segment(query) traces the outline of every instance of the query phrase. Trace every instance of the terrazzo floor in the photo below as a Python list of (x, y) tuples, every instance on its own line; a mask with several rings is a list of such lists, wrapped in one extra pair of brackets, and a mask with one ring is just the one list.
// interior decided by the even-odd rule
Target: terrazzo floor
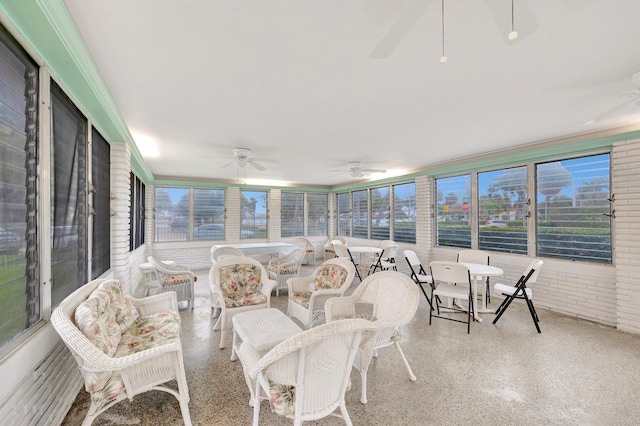
[[(422, 296), (418, 312), (406, 330), (406, 340), (401, 344), (418, 380), (411, 383), (398, 353), (393, 347), (382, 350), (378, 358), (373, 360), (368, 373), (368, 405), (359, 402), (361, 380), (358, 371), (352, 371), (352, 387), (345, 397), (353, 425), (640, 425), (640, 336), (620, 332), (612, 328), (538, 308), (543, 334), (537, 334), (525, 305), (513, 303), (497, 325), (491, 325), (494, 315), (483, 314), (484, 323), (473, 322), (469, 336), (465, 324), (435, 319), (430, 326), (427, 300)], [(227, 334), (227, 347), (223, 351), (218, 348), (220, 333), (213, 331), (206, 270), (197, 271), (196, 300), (194, 310), (181, 309), (183, 353), (191, 400), (189, 404), (193, 425), (251, 425), (253, 415), (240, 361), (229, 361), (232, 332)], [(93, 425), (181, 425), (182, 421), (178, 403), (171, 395), (157, 391), (151, 391), (115, 405), (97, 418)], [(62, 425), (81, 425), (89, 404), (88, 394), (82, 389)], [(259, 425), (292, 424), (290, 420), (271, 413), (264, 401)], [(286, 311), (286, 291), (272, 297), (272, 306)], [(328, 417), (306, 425), (344, 425), (341, 419)], [(310, 275), (314, 266), (304, 266), (301, 275)], [(500, 300), (494, 296), (491, 306), (496, 308)]]

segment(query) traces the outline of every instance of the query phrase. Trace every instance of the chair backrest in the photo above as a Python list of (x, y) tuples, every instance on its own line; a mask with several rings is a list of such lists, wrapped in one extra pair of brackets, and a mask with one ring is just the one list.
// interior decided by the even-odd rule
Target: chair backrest
[(211, 247), (211, 258), (213, 264), (220, 260), (226, 257), (235, 256), (244, 256), (244, 253), (240, 249), (230, 246), (225, 246), (221, 247), (215, 247), (217, 248)]
[(367, 276), (358, 286), (351, 295), (356, 304), (371, 304), (372, 308), (371, 314), (377, 321), (392, 321), (394, 327), (401, 326), (409, 322), (413, 317), (418, 309), (419, 301), (419, 291), (414, 281), (405, 274), (395, 271), (383, 271)]
[(306, 251), (306, 250), (313, 249), (315, 248), (314, 244), (308, 239), (304, 237), (297, 237), (293, 239), (293, 244), (295, 244)]
[(338, 240), (336, 241), (340, 241), (343, 245), (347, 246), (347, 241), (345, 237), (339, 236), (336, 236), (329, 238), (325, 244), (325, 247), (332, 247), (333, 245), (333, 241)]
[(414, 250), (405, 250), (404, 249), (403, 254), (412, 270), (416, 273), (418, 273), (422, 264)]
[(395, 245), (395, 242), (392, 240), (383, 240), (379, 242), (378, 247), (379, 248), (383, 249), (389, 246), (394, 245)]
[(466, 266), (456, 262), (442, 261), (432, 261), (430, 264), (431, 274), (434, 284), (437, 282), (465, 284), (471, 284), (471, 280), (469, 270)]
[(218, 287), (222, 292), (224, 296), (234, 299), (236, 295), (243, 294), (247, 295), (259, 292), (261, 285), (265, 283), (268, 278), (268, 274), (261, 263), (255, 259), (242, 256), (233, 256), (222, 259), (214, 264), (209, 273), (210, 284)]
[(526, 284), (536, 283), (538, 275), (544, 262), (538, 259), (534, 259), (529, 265), (525, 271), (521, 279), (526, 279)]
[(338, 289), (343, 288), (345, 291), (351, 284), (355, 276), (355, 267), (350, 260), (342, 258), (333, 258), (324, 262), (316, 269), (312, 275), (312, 280), (315, 290), (330, 289)]
[(399, 248), (397, 245), (393, 244), (384, 248), (380, 256), (383, 260), (389, 260), (395, 259), (395, 257)]
[(332, 241), (334, 250), (336, 255), (340, 258), (352, 259), (351, 255), (349, 251), (345, 245), (339, 240), (334, 240)]
[[(376, 334), (377, 328), (372, 322), (361, 319), (347, 319), (320, 325), (300, 333), (280, 343), (262, 357), (248, 372), (250, 377), (255, 377), (261, 373), (272, 383), (272, 387), (290, 389), (281, 393), (295, 392), (295, 407), (293, 411), (296, 417), (304, 419), (306, 414), (312, 414), (314, 419), (331, 414), (344, 400), (344, 396), (349, 380), (355, 355), (359, 347)], [(283, 414), (291, 414), (287, 407), (275, 406), (276, 412)], [(288, 402), (271, 400), (272, 404), (280, 402), (284, 405)], [(244, 347), (239, 350), (244, 353)]]
[(482, 264), (489, 264), (490, 257), (488, 252), (480, 250), (468, 249), (458, 251), (457, 256), (457, 262), (471, 263)]

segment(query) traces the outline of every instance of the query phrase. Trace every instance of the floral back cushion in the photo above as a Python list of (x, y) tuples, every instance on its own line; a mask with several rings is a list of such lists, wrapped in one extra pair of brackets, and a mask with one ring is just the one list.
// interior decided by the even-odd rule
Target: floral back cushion
[(234, 299), (251, 297), (251, 295), (259, 292), (261, 280), (261, 268), (253, 264), (233, 264), (219, 268), (220, 280), (220, 288), (225, 298)]
[(110, 294), (100, 289), (96, 289), (90, 296), (76, 308), (75, 315), (75, 322), (80, 331), (97, 347), (103, 352), (109, 356), (113, 356), (120, 340), (121, 333), (120, 326), (116, 319), (116, 313), (111, 306)]
[(314, 284), (315, 290), (330, 289), (340, 289), (345, 282), (348, 274), (346, 269), (341, 266), (333, 264), (329, 264), (325, 265), (322, 265), (318, 268), (316, 276), (314, 279)]
[(110, 306), (113, 310), (116, 316), (116, 321), (120, 327), (120, 331), (121, 333), (128, 329), (139, 316), (139, 314), (136, 308), (133, 304), (133, 300), (131, 296), (126, 293), (120, 281), (116, 280), (107, 280), (99, 285), (98, 289), (106, 292), (110, 300)]

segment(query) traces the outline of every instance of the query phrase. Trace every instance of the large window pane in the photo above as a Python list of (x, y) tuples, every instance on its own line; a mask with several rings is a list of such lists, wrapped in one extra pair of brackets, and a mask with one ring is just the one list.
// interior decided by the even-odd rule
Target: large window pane
[(325, 194), (307, 194), (308, 206), (308, 223), (307, 236), (327, 236), (327, 222), (328, 200), (328, 196)]
[(37, 191), (38, 75), (36, 66), (4, 29), (0, 26), (0, 347), (33, 325), (40, 319), (37, 223)]
[(341, 193), (337, 195), (337, 235), (346, 237), (351, 235), (350, 231), (351, 215), (350, 193)]
[(367, 197), (367, 190), (361, 190), (352, 192), (352, 236), (360, 238), (368, 238), (368, 225), (369, 221)]
[(172, 241), (185, 241), (189, 239), (189, 231), (190, 227), (189, 214), (189, 188), (175, 188), (157, 187), (155, 197), (155, 238), (157, 242)]
[(302, 236), (304, 235), (304, 193), (299, 193), (283, 192), (281, 195), (281, 234), (283, 237)]
[(610, 196), (610, 166), (608, 154), (599, 155), (539, 164), (536, 167), (537, 212), (537, 254), (544, 256), (608, 263), (612, 261), (611, 245)]
[(51, 255), (52, 269), (52, 304), (56, 305), (77, 288), (87, 282), (87, 213), (86, 209), (87, 203), (87, 120), (65, 95), (59, 87), (52, 82), (51, 98), (52, 134), (53, 141), (51, 155), (53, 164), (52, 181), (52, 251)]
[(225, 195), (224, 190), (218, 189), (194, 189), (194, 239), (225, 240), (224, 211), (224, 203)]
[(388, 186), (386, 187), (372, 188), (370, 192), (371, 200), (371, 239), (378, 240), (382, 240), (389, 239), (390, 233), (390, 211), (389, 188)]
[(470, 200), (470, 196), (471, 180), (469, 174), (460, 176), (436, 179), (436, 244), (442, 246), (448, 246), (466, 248), (471, 248)]
[(415, 243), (416, 239), (415, 233), (416, 231), (416, 188), (415, 183), (408, 183), (393, 186), (393, 239), (397, 242), (404, 242)]
[(241, 191), (241, 239), (258, 238), (267, 238), (267, 191)]
[(479, 249), (512, 253), (527, 254), (527, 170), (525, 166), (507, 169), (478, 173), (479, 239), (478, 243)]
[(92, 243), (92, 265), (91, 278), (95, 279), (110, 268), (110, 197), (110, 147), (106, 140), (94, 129), (92, 129), (92, 175), (93, 195), (92, 204), (94, 212), (93, 216)]

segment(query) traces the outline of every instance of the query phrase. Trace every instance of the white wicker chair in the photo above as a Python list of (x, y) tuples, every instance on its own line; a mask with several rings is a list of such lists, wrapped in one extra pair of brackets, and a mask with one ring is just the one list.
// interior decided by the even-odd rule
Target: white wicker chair
[(246, 257), (235, 256), (225, 258), (215, 263), (209, 271), (209, 280), (212, 299), (216, 305), (220, 307), (220, 313), (214, 326), (214, 330), (220, 329), (221, 333), (219, 349), (224, 349), (226, 331), (231, 324), (231, 318), (237, 313), (258, 309), (265, 309), (270, 307), (271, 292), (276, 285), (276, 281), (269, 279), (267, 272), (260, 262), (252, 258)]
[(284, 256), (271, 259), (268, 264), (267, 269), (270, 278), (277, 282), (276, 289), (276, 296), (279, 296), (280, 289), (287, 289), (287, 280), (290, 278), (297, 277), (299, 273), (301, 265), (305, 258), (306, 254), (305, 250), (301, 248), (298, 248)]
[(212, 247), (210, 251), (211, 253), (211, 260), (213, 264), (222, 259), (226, 257), (235, 256), (244, 256), (244, 253), (240, 249), (230, 246), (224, 246), (222, 247)]
[(194, 306), (194, 299), (195, 295), (194, 286), (197, 279), (193, 273), (186, 267), (178, 265), (168, 265), (157, 260), (153, 256), (149, 256), (148, 260), (153, 266), (156, 272), (160, 286), (160, 292), (165, 292), (172, 291), (176, 292), (178, 301), (187, 301), (192, 310)]
[(327, 260), (336, 257), (334, 248), (333, 247), (333, 240), (338, 240), (342, 242), (346, 247), (347, 243), (347, 242), (346, 238), (339, 236), (334, 236), (336, 237), (329, 238), (325, 243), (323, 247), (324, 253), (324, 259)]
[[(115, 386), (120, 393), (113, 399), (104, 400), (104, 405), (95, 403), (93, 397), (87, 414), (83, 422), (83, 426), (91, 425), (97, 416), (119, 402), (127, 398), (131, 400), (134, 396), (151, 390), (160, 390), (171, 394), (178, 400), (185, 425), (192, 425), (188, 408), (189, 394), (185, 373), (180, 339), (173, 339), (166, 343), (122, 356), (110, 356), (92, 342), (80, 330), (75, 322), (75, 312), (77, 307), (88, 298), (101, 283), (114, 280), (97, 279), (79, 288), (62, 301), (52, 314), (51, 323), (73, 355), (80, 369), (88, 389), (93, 389), (90, 393), (97, 392), (104, 393), (108, 384), (119, 382), (117, 375), (122, 379), (122, 386)], [(179, 319), (177, 301), (175, 293), (163, 293), (141, 299), (130, 298), (140, 317), (148, 316), (165, 311), (174, 311), (173, 316)], [(176, 379), (178, 390), (160, 385)], [(102, 377), (98, 383), (102, 383), (104, 388), (96, 387), (96, 379)]]
[[(397, 348), (412, 381), (417, 380), (403, 352), (399, 342), (402, 337), (401, 328), (410, 322), (417, 310), (419, 303), (419, 292), (413, 280), (400, 272), (392, 271), (382, 271), (367, 277), (355, 290), (352, 295), (328, 300), (325, 307), (327, 322), (347, 318), (361, 317), (371, 319), (378, 330), (377, 338), (367, 346), (363, 346), (355, 358), (354, 365), (361, 373), (362, 385), (361, 402), (366, 404), (367, 400), (366, 394), (367, 372), (372, 356), (377, 356), (377, 350), (386, 347), (393, 345)], [(365, 306), (370, 306), (369, 312), (363, 312), (359, 308)]]
[(294, 425), (301, 425), (303, 421), (316, 420), (330, 415), (342, 418), (347, 425), (352, 425), (345, 403), (345, 393), (348, 386), (351, 368), (357, 348), (373, 337), (377, 329), (371, 322), (360, 319), (348, 319), (325, 324), (302, 332), (282, 342), (261, 357), (249, 341), (241, 345), (239, 355), (250, 383), (254, 384), (253, 401), (254, 414), (253, 425), (258, 426), (262, 398), (268, 400), (275, 413), (294, 419)]
[(356, 272), (353, 264), (347, 259), (334, 258), (326, 261), (317, 268), (311, 276), (307, 277), (289, 278), (288, 283), (288, 307), (287, 312), (288, 316), (299, 319), (305, 328), (310, 328), (324, 312), (324, 304), (329, 298), (342, 296), (352, 283)]
[(315, 264), (315, 245), (308, 239), (304, 237), (298, 237), (293, 240), (293, 244), (297, 245), (305, 251), (305, 255), (304, 262), (306, 264)]

